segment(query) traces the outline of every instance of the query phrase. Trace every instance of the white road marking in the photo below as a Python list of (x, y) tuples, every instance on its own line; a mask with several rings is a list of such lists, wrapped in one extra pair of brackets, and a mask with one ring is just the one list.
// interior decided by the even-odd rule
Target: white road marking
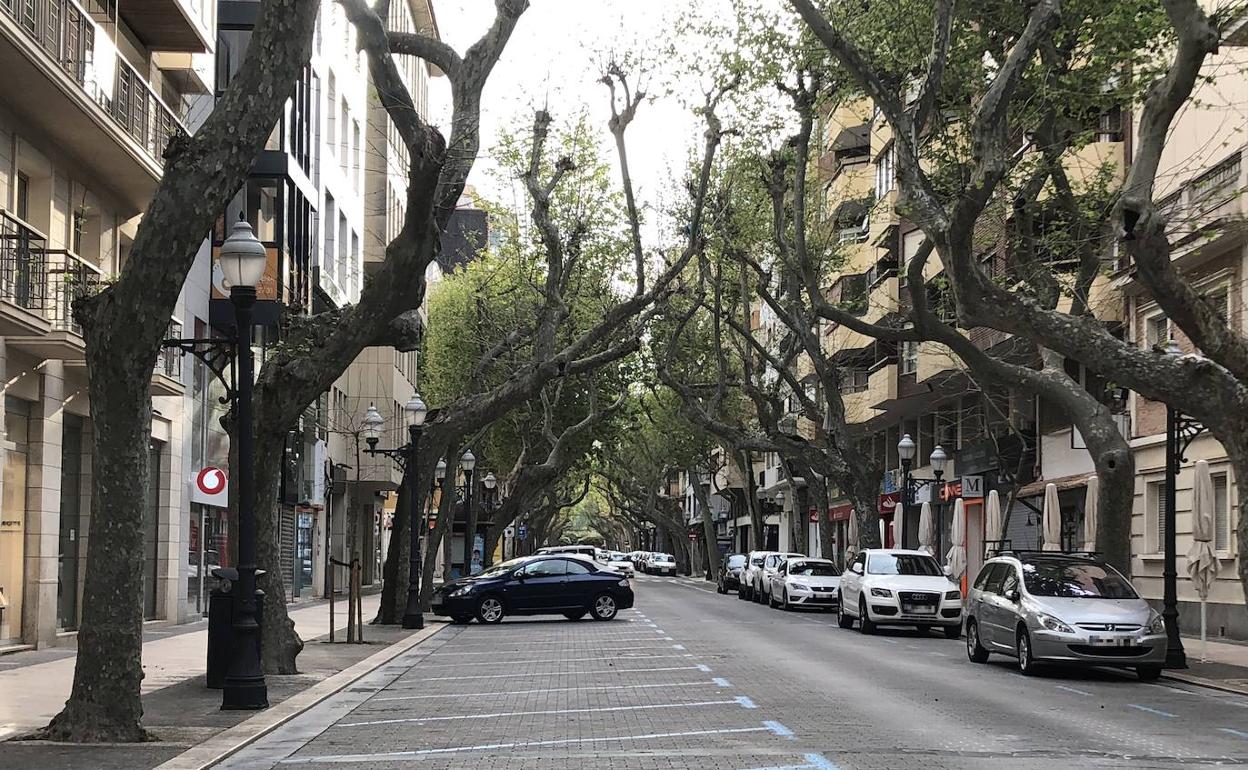
[(1055, 688), (1080, 695), (1089, 697), (1093, 696), (1093, 693), (1064, 685), (1055, 685)]
[[(582, 658), (554, 659), (523, 660), (515, 659), (472, 663), (473, 666), (484, 666), (501, 665), (514, 666), (524, 664), (545, 664), (564, 663), (587, 662), (609, 660), (643, 660), (673, 658), (688, 658), (694, 656), (690, 654), (653, 655), (623, 655), (601, 656)], [(426, 665), (422, 662), (417, 664), (418, 669), (450, 668), (463, 666), (468, 664), (462, 663), (454, 663)]]
[(536, 741), (502, 743), (369, 754), (337, 755), (292, 758), (281, 760), (280, 764), (356, 763), (386, 761), (401, 761), (409, 757), (480, 751), (606, 742), (649, 740), (666, 738), (761, 732), (771, 732), (781, 736), (776, 727), (789, 732), (778, 723), (765, 723), (760, 727), (734, 728), (621, 736), (594, 738), (576, 738)]
[(1243, 731), (1231, 728), (1218, 728), (1223, 732), (1234, 735), (1241, 738), (1248, 739), (1248, 732)]
[(764, 721), (762, 724), (777, 736), (795, 740), (796, 736), (793, 732), (778, 721)]
[[(432, 653), (426, 656), (427, 659), (466, 656), (496, 655), (503, 654), (515, 654), (529, 652), (529, 649), (501, 649), (488, 651), (470, 652), (449, 652), (445, 653), (439, 652)], [(673, 649), (684, 650), (684, 645), (674, 644), (657, 647), (647, 647), (632, 645), (613, 645), (593, 646), (593, 651), (599, 651), (615, 649), (638, 651), (653, 650), (669, 650)], [(646, 639), (641, 641), (666, 641), (666, 639)], [(533, 662), (520, 660), (518, 662)]]
[(530, 711), (496, 712), (492, 713), (445, 716), (436, 716), (387, 719), (345, 723), (338, 723), (335, 727), (343, 728), (408, 723), (418, 723), (469, 720), (518, 716), (531, 716), (565, 714), (581, 714), (632, 711), (658, 709), (687, 708), (735, 704), (748, 709), (757, 708), (752, 702), (748, 705), (740, 697), (729, 700), (705, 701), (693, 702), (569, 709), (557, 709)]
[(633, 669), (611, 669), (600, 671), (568, 672), (513, 673), (489, 675), (471, 675), (423, 678), (411, 680), (420, 682), (439, 681), (455, 681), (477, 679), (493, 679), (508, 678), (573, 676), (577, 677), (594, 676), (606, 674), (625, 674), (693, 670), (710, 673), (711, 669), (703, 664), (694, 666), (668, 667)]
[(433, 699), (474, 698), (508, 695), (531, 694), (558, 692), (577, 692), (608, 691), (634, 689), (649, 689), (714, 685), (718, 687), (730, 687), (725, 680), (715, 679), (708, 681), (673, 683), (618, 685), (609, 685), (590, 687), (545, 688), (515, 691), (432, 694), (403, 696), (377, 697), (370, 699), (370, 703), (386, 701), (399, 701)]
[(713, 683), (720, 687), (726, 688), (732, 686), (730, 682), (725, 678), (717, 677), (711, 680)]
[(1172, 713), (1137, 704), (1126, 704), (1130, 707), (1142, 711), (1168, 718), (1177, 718), (1177, 715)]

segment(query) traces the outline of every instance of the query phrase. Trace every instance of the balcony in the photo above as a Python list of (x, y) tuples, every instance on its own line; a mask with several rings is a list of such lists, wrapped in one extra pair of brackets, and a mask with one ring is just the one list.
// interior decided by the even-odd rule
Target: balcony
[(7, 337), (9, 344), (30, 348), (48, 358), (72, 358), (81, 356), (83, 346), (80, 328), (73, 317), (72, 306), (76, 299), (96, 292), (102, 284), (102, 275), (99, 269), (64, 249), (48, 249), (45, 236), (16, 217), (0, 210), (0, 333)]
[(139, 39), (151, 50), (190, 53), (202, 53), (209, 50), (209, 44), (204, 32), (191, 15), (191, 11), (181, 0), (124, 0), (119, 5), (120, 14)]
[[(184, 390), (181, 379), (182, 373), (182, 352), (174, 348), (162, 348), (158, 356), (151, 383), (151, 392), (153, 396), (179, 396), (183, 394)], [(171, 320), (165, 339), (182, 339), (183, 331), (181, 323), (176, 320)]]
[(0, 81), (0, 98), (16, 112), (27, 136), (44, 138), (44, 150), (53, 149), (68, 154), (106, 181), (135, 214), (146, 207), (162, 171), (164, 151), (172, 134), (184, 130), (177, 113), (165, 104), (134, 67), (121, 56), (110, 38), (74, 0), (0, 0), (0, 66), (6, 74)]

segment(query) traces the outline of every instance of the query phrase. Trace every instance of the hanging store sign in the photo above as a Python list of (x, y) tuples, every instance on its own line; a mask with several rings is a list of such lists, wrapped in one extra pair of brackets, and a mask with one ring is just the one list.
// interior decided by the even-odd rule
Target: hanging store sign
[(191, 494), (191, 502), (223, 508), (228, 506), (228, 478), (226, 472), (220, 468), (209, 466), (199, 470), (192, 485)]

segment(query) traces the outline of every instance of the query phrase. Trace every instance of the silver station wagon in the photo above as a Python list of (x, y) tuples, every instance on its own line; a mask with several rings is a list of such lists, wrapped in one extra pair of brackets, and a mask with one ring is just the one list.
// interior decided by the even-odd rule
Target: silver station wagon
[(988, 560), (979, 573), (966, 600), (966, 641), (969, 660), (983, 664), (992, 652), (1017, 657), (1021, 672), (1031, 675), (1040, 663), (1133, 667), (1141, 680), (1150, 681), (1159, 678), (1166, 655), (1166, 636), (1162, 618), (1136, 592), (1130, 581), (1109, 565), (1090, 556), (1052, 552), (1012, 552)]

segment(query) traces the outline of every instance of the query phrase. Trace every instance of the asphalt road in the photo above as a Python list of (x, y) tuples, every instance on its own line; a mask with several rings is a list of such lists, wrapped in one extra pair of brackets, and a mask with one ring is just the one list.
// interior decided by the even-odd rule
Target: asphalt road
[(897, 630), (870, 637), (837, 628), (833, 615), (773, 610), (723, 595), (699, 581), (640, 577), (636, 582), (638, 606), (611, 623), (522, 618), (496, 626), (451, 627), (247, 749), (221, 767), (241, 768), (420, 767), (482, 770), (715, 768), (725, 770), (793, 770), (942, 768), (1177, 768), (1248, 765), (1248, 698), (1173, 683), (1144, 684), (1114, 672), (1054, 670), (1026, 678), (1004, 657), (982, 666), (967, 662), (962, 642)]

